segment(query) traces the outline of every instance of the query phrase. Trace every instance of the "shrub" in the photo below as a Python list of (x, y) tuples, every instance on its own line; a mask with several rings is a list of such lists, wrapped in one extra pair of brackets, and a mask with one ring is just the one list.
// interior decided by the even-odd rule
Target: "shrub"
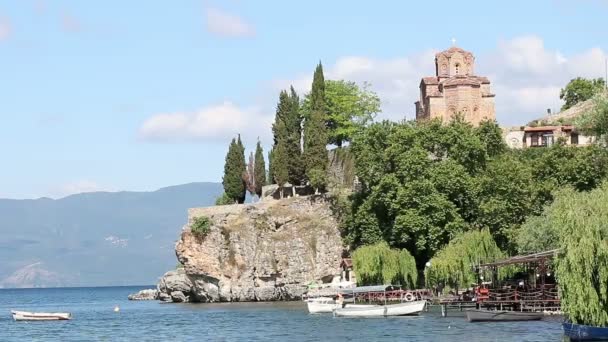
[(202, 238), (206, 236), (210, 231), (211, 224), (211, 220), (207, 217), (206, 216), (202, 216), (200, 217), (195, 217), (193, 222), (191, 226), (191, 232), (196, 236)]
[(222, 195), (216, 198), (215, 203), (215, 205), (227, 205), (234, 204), (235, 202), (234, 200), (229, 197), (226, 193), (222, 193)]

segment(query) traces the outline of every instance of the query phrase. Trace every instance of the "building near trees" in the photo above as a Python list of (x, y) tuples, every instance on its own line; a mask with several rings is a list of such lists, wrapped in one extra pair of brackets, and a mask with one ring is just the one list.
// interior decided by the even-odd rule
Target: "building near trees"
[(415, 103), (416, 111), (416, 120), (421, 120), (438, 118), (448, 123), (454, 114), (461, 114), (466, 121), (476, 126), (485, 119), (495, 120), (495, 112), (494, 95), (491, 91), (489, 78), (474, 75), (475, 58), (472, 53), (455, 46), (436, 54), (435, 61), (436, 76), (423, 77), (420, 84), (420, 100)]

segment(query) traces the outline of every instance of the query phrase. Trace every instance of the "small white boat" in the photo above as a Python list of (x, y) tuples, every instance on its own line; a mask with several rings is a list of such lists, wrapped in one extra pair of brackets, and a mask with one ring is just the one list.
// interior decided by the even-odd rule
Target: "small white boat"
[(11, 311), (12, 316), (15, 321), (31, 320), (36, 321), (61, 320), (70, 320), (72, 317), (71, 313), (49, 313), (35, 312), (15, 311)]
[(317, 298), (312, 298), (307, 300), (307, 306), (309, 313), (329, 313), (339, 306), (334, 299), (327, 297), (319, 297)]
[(395, 304), (381, 305), (377, 305), (365, 307), (352, 307), (338, 308), (334, 310), (334, 315), (344, 317), (382, 317), (393, 316), (416, 315), (423, 311), (426, 304), (426, 300), (421, 300), (419, 301), (412, 301)]

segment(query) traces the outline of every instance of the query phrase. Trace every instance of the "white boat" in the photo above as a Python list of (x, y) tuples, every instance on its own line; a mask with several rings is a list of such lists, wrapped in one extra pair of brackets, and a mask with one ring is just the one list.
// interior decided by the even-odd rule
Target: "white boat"
[(39, 321), (56, 320), (70, 320), (72, 317), (71, 313), (49, 313), (35, 312), (15, 311), (11, 311), (12, 316), (15, 321), (29, 320)]
[(316, 298), (312, 298), (307, 300), (307, 306), (309, 313), (328, 313), (332, 312), (335, 308), (339, 306), (334, 299), (327, 297), (318, 297)]
[(353, 304), (349, 303), (342, 305), (331, 298), (325, 297), (319, 297), (317, 298), (312, 298), (307, 300), (307, 305), (309, 313), (330, 313), (334, 310), (338, 308), (367, 308), (376, 306), (378, 305), (357, 304)]
[(338, 308), (334, 310), (334, 315), (344, 317), (382, 317), (393, 316), (416, 315), (423, 311), (426, 304), (426, 300), (420, 300), (418, 301), (412, 301), (395, 304), (381, 305), (377, 305), (369, 307), (352, 307)]

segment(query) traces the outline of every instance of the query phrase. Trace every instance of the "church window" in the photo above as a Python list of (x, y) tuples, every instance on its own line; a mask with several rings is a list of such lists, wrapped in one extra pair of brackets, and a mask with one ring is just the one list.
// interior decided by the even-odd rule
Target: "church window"
[(459, 73), (459, 69), (460, 65), (461, 64), (457, 63), (455, 65), (455, 74), (458, 75)]

